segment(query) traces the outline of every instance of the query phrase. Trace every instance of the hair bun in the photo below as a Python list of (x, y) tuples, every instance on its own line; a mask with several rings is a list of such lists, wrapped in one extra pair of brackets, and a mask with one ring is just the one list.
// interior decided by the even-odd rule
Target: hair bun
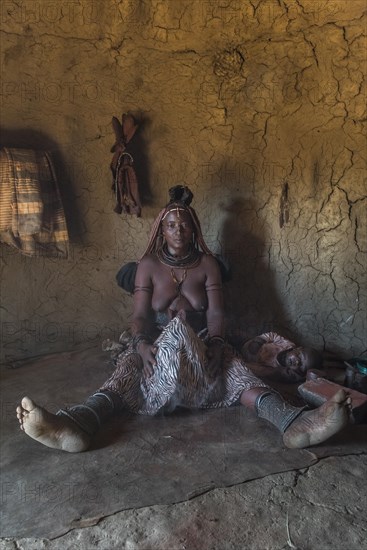
[(169, 195), (170, 199), (169, 204), (176, 202), (180, 202), (187, 206), (191, 204), (193, 198), (193, 194), (190, 189), (186, 186), (178, 185), (175, 186), (170, 188), (169, 191)]

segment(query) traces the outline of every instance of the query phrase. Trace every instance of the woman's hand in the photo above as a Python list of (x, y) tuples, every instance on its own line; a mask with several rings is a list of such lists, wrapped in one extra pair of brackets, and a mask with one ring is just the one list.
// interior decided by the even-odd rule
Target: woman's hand
[(148, 378), (152, 376), (154, 371), (154, 366), (156, 365), (156, 361), (155, 357), (157, 350), (156, 346), (142, 340), (137, 347), (137, 351), (142, 359), (143, 363), (143, 372), (145, 377)]
[(217, 376), (220, 372), (222, 364), (224, 347), (222, 343), (214, 341), (208, 345), (206, 353), (208, 360), (208, 372), (213, 378)]

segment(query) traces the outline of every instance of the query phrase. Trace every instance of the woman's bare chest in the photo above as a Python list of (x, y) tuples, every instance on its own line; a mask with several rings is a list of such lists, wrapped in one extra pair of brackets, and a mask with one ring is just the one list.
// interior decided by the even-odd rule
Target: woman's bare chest
[(154, 310), (159, 311), (167, 310), (171, 302), (179, 298), (182, 304), (187, 303), (187, 307), (182, 309), (193, 309), (199, 311), (206, 309), (207, 305), (205, 286), (205, 275), (196, 269), (176, 268), (162, 265), (152, 278), (153, 288), (152, 305)]

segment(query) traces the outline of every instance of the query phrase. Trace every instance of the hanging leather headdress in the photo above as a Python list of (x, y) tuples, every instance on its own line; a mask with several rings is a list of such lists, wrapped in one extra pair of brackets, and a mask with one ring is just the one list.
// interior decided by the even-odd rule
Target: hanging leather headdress
[(116, 139), (115, 145), (110, 149), (114, 154), (110, 165), (113, 176), (113, 182), (112, 189), (114, 190), (116, 198), (116, 204), (114, 211), (119, 214), (123, 212), (130, 214), (134, 214), (139, 218), (141, 214), (141, 203), (139, 194), (137, 177), (133, 166), (134, 160), (132, 156), (128, 151), (128, 145), (135, 133), (138, 127), (134, 118), (131, 114), (122, 114), (122, 125), (116, 117), (112, 117), (112, 124)]

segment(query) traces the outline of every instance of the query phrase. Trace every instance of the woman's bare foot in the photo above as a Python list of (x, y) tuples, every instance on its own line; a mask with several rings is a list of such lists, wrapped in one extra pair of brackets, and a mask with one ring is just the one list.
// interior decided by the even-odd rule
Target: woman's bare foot
[(76, 425), (72, 420), (65, 416), (54, 415), (36, 404), (28, 397), (24, 397), (16, 410), (21, 429), (29, 436), (45, 446), (70, 452), (80, 452), (86, 450), (90, 444), (91, 438)]
[(283, 441), (286, 446), (290, 448), (303, 448), (323, 442), (338, 432), (348, 424), (349, 420), (351, 405), (351, 399), (344, 390), (340, 389), (332, 398), (316, 409), (302, 413), (290, 426), (283, 435)]

